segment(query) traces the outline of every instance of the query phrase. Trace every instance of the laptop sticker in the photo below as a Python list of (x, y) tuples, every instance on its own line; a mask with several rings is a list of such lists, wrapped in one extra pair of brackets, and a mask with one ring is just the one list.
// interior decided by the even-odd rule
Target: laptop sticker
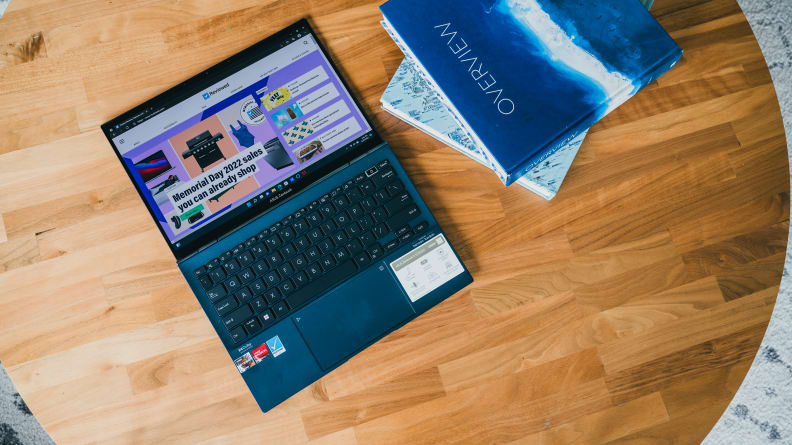
[(256, 363), (260, 362), (270, 354), (269, 350), (266, 344), (263, 344), (251, 351), (252, 356)]
[(248, 352), (237, 358), (234, 362), (236, 366), (240, 373), (244, 373), (248, 369), (252, 367), (256, 364), (250, 352)]
[(277, 357), (286, 351), (284, 346), (279, 337), (276, 336), (266, 341), (266, 345), (271, 352), (273, 357)]
[(389, 264), (411, 301), (415, 302), (463, 272), (464, 268), (451, 249), (444, 236), (440, 234), (422, 244)]

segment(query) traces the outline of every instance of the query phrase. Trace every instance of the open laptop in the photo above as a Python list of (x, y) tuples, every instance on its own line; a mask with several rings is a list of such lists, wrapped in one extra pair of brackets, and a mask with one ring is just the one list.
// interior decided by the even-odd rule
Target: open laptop
[[(101, 126), (174, 254), (182, 272), (261, 409), (267, 411), (327, 373), (373, 343), (471, 283), (472, 278), (387, 144), (377, 135), (306, 20), (300, 21)], [(265, 146), (276, 138), (292, 162), (278, 169), (267, 163)], [(213, 140), (183, 157), (185, 148), (206, 133)], [(231, 138), (228, 128), (241, 129), (242, 122), (247, 129)], [(170, 182), (162, 187), (165, 170)]]

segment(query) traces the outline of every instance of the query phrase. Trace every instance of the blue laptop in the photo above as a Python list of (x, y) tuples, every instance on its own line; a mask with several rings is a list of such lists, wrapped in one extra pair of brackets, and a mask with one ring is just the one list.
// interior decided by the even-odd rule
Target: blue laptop
[(472, 278), (388, 145), (379, 138), (306, 20), (301, 20), (101, 126), (176, 258), (178, 265), (230, 356), (262, 410), (266, 412), (332, 370), (362, 350), (471, 283)]

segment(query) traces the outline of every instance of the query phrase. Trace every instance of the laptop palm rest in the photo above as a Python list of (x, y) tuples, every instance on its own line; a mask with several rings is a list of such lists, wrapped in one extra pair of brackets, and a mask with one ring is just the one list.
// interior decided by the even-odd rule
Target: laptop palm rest
[(370, 268), (315, 301), (291, 317), (323, 371), (328, 370), (372, 341), (410, 317), (414, 312), (398, 284), (386, 270), (381, 270), (377, 267)]

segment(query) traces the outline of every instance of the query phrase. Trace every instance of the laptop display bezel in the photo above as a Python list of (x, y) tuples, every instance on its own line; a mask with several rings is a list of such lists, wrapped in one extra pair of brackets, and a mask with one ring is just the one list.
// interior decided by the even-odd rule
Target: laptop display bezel
[[(212, 243), (290, 200), (327, 175), (379, 146), (383, 142), (363, 108), (315, 32), (307, 19), (304, 18), (220, 62), (162, 93), (101, 125), (101, 128), (167, 244), (178, 261), (182, 261)], [(292, 186), (299, 189), (270, 206), (237, 207), (194, 233), (173, 242), (169, 239), (154, 210), (144, 195), (141, 185), (136, 181), (130, 169), (113, 141), (112, 129), (146, 114), (172, 106), (200, 92), (246, 67), (258, 61), (289, 43), (298, 35), (306, 33), (311, 35), (330, 66), (339, 79), (370, 128), (369, 132), (359, 137), (364, 140), (352, 146), (351, 142), (338, 148), (335, 152), (311, 166), (312, 171), (305, 180)]]

